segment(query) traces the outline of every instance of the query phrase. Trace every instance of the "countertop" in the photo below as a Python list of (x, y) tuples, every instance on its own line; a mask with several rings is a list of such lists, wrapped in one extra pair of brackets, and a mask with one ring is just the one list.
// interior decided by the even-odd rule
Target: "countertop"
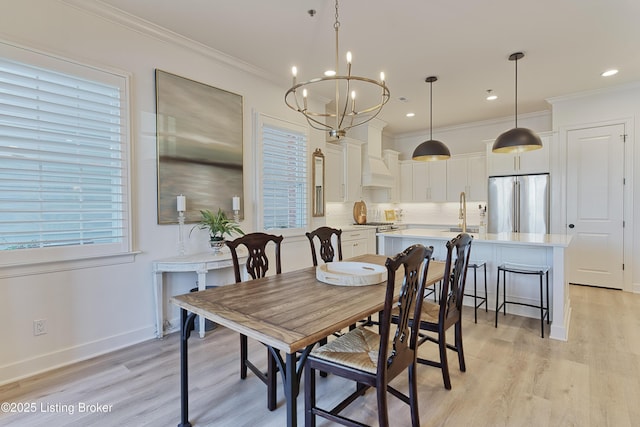
[[(522, 233), (500, 233), (496, 234), (486, 233), (470, 233), (475, 241), (486, 243), (503, 244), (512, 244), (542, 246), (551, 247), (555, 246), (562, 247), (568, 247), (571, 241), (571, 236), (562, 234), (544, 234)], [(424, 228), (412, 228), (382, 233), (376, 234), (385, 238), (414, 238), (421, 239), (426, 238), (440, 240), (449, 240), (458, 235), (460, 233)]]

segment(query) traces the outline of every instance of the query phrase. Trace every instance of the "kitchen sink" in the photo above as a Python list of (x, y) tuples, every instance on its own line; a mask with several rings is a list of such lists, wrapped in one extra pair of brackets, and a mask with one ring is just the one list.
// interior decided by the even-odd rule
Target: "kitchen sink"
[[(469, 225), (466, 229), (467, 233), (479, 233), (479, 227), (469, 227)], [(452, 227), (447, 230), (444, 231), (454, 232), (458, 232), (458, 233), (462, 232), (462, 228), (460, 227)]]

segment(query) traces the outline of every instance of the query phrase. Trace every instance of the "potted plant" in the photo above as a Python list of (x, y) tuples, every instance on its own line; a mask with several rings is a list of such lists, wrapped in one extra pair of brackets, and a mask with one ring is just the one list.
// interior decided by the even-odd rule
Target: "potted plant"
[(194, 226), (191, 231), (195, 228), (204, 229), (208, 229), (210, 236), (210, 244), (215, 253), (218, 253), (224, 244), (225, 240), (225, 235), (231, 236), (232, 233), (245, 234), (241, 229), (238, 224), (228, 218), (223, 210), (219, 208), (216, 214), (208, 210), (200, 210), (202, 217), (199, 223)]

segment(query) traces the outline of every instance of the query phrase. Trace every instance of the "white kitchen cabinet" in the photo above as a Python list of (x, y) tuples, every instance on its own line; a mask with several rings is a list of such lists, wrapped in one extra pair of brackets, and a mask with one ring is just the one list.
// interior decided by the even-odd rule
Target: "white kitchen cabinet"
[(486, 156), (482, 153), (467, 154), (454, 156), (447, 160), (447, 200), (451, 202), (455, 202), (459, 201), (460, 192), (465, 192), (467, 201), (485, 201), (487, 198), (487, 185)]
[(400, 179), (399, 152), (394, 150), (386, 149), (382, 153), (382, 157), (385, 164), (394, 178), (393, 183), (390, 189), (377, 189), (375, 194), (376, 196), (374, 201), (379, 203), (392, 202), (396, 202), (400, 200)]
[(344, 189), (345, 187), (344, 201), (348, 202), (357, 201), (362, 199), (362, 142), (348, 138), (345, 138), (341, 144), (342, 144), (344, 151)]
[(348, 259), (353, 257), (370, 253), (376, 253), (375, 228), (364, 228), (356, 230), (344, 230), (341, 237), (342, 243), (343, 259)]
[(493, 143), (487, 143), (487, 152), (488, 176), (519, 175), (524, 174), (547, 173), (550, 171), (550, 162), (549, 157), (551, 138), (549, 134), (539, 134), (543, 145), (541, 149), (533, 150), (520, 153), (493, 153), (491, 150)]
[(344, 164), (344, 150), (342, 145), (327, 143), (325, 150), (325, 162), (326, 160), (325, 170), (326, 202), (343, 202), (345, 197), (345, 186), (344, 173), (345, 169)]
[(435, 161), (431, 162), (413, 162), (413, 186), (412, 190), (414, 202), (439, 202), (446, 201), (447, 193), (446, 194), (447, 182), (447, 165), (445, 161)]
[(401, 161), (399, 164), (399, 200), (402, 202), (409, 202), (413, 201), (413, 161)]
[(325, 156), (326, 166), (325, 170), (326, 198), (327, 202), (350, 202), (362, 199), (362, 165), (361, 148), (362, 142), (352, 139), (346, 138), (339, 143), (327, 143)]

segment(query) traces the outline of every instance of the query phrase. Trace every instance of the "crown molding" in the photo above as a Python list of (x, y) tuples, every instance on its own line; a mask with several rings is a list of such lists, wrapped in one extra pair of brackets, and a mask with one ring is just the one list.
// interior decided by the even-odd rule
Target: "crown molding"
[(631, 82), (633, 83), (628, 83), (610, 87), (591, 90), (564, 95), (548, 98), (546, 100), (549, 104), (553, 104), (561, 102), (569, 101), (593, 96), (609, 94), (622, 91), (626, 91), (638, 89), (640, 88), (640, 82)]
[(97, 0), (59, 0), (63, 3), (82, 11), (116, 24), (161, 41), (171, 43), (230, 66), (271, 82), (280, 86), (282, 82), (277, 80), (272, 74), (263, 69), (220, 51), (171, 31), (161, 26), (152, 23)]

